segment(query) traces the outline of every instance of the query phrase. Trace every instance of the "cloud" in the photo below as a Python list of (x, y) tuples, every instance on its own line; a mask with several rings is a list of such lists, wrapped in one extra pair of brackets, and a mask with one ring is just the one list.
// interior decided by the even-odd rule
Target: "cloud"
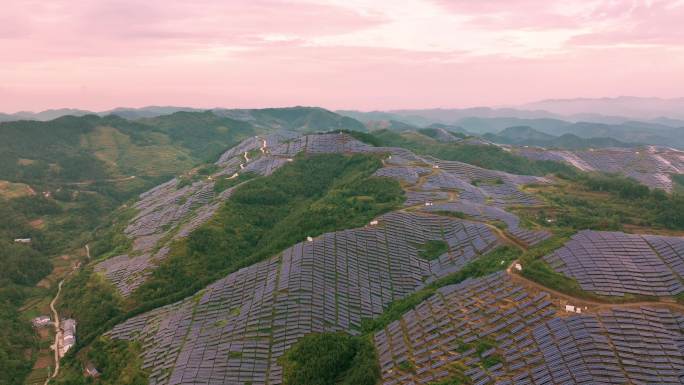
[(653, 1), (619, 2), (609, 3), (597, 8), (591, 16), (597, 21), (602, 22), (592, 32), (580, 35), (572, 39), (571, 43), (581, 45), (606, 45), (629, 44), (652, 45), (675, 45), (684, 46), (684, 1)]
[(3, 86), (3, 108), (30, 109), (64, 106), (104, 109), (119, 105), (184, 104), (201, 107), (286, 105), (303, 104), (350, 108), (418, 107), (516, 103), (549, 97), (596, 96), (623, 94), (675, 96), (684, 80), (684, 50), (682, 40), (683, 1), (631, 1), (589, 0), (580, 2), (523, 0), (196, 0), (149, 0), (144, 2), (129, 0), (5, 0), (0, 22), (0, 82)]
[(190, 2), (179, 0), (149, 0), (144, 2), (129, 0), (77, 0), (73, 1), (57, 0), (50, 2), (45, 6), (11, 0), (15, 13), (28, 16), (15, 24), (32, 33), (14, 36), (14, 40), (1, 43), (12, 49), (13, 54), (4, 56), (6, 60), (36, 60), (60, 57), (105, 56), (161, 54), (223, 46), (243, 48), (271, 43), (262, 37), (278, 35), (299, 37), (322, 36), (361, 29), (384, 22), (376, 17), (364, 16), (348, 9), (328, 5), (272, 0), (252, 0), (232, 1), (202, 0)]

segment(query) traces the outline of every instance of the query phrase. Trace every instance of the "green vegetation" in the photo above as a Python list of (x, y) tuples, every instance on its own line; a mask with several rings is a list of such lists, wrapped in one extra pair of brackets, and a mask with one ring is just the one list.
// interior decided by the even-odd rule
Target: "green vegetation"
[[(416, 130), (420, 133), (427, 136), (438, 140), (441, 135), (441, 131), (436, 128), (433, 128), (429, 127), (427, 128), (423, 128)], [(450, 135), (456, 138), (465, 139), (466, 137), (467, 136), (462, 133), (458, 133), (445, 130), (443, 131), (445, 131)]]
[(81, 269), (77, 275), (66, 282), (63, 289), (63, 293), (60, 304), (60, 310), (67, 316), (77, 317), (79, 324), (77, 330), (77, 339), (84, 339), (99, 330), (100, 326), (123, 314), (123, 300), (117, 293), (108, 281), (101, 275), (93, 272), (91, 268)]
[(460, 211), (451, 211), (441, 210), (437, 210), (433, 212), (434, 214), (444, 216), (453, 217), (461, 219), (468, 219), (469, 217), (464, 213)]
[(449, 378), (441, 381), (432, 383), (431, 385), (469, 385), (474, 383), (464, 372), (469, 368), (459, 360), (447, 366), (447, 370), (449, 371)]
[(380, 372), (374, 345), (369, 337), (355, 337), (339, 333), (308, 334), (295, 344), (279, 359), (283, 369), (283, 385), (376, 385), (380, 379)]
[(431, 283), (425, 287), (402, 299), (393, 302), (384, 312), (381, 316), (371, 320), (363, 320), (361, 330), (367, 333), (378, 331), (384, 328), (392, 322), (398, 320), (404, 314), (415, 307), (423, 301), (436, 293), (438, 288), (459, 283), (469, 278), (481, 277), (492, 273), (506, 269), (509, 265), (521, 255), (521, 250), (508, 246), (502, 246), (468, 263), (459, 271), (439, 279)]
[(314, 133), (332, 129), (337, 130), (368, 131), (364, 124), (354, 119), (336, 114), (330, 111), (316, 107), (291, 107), (289, 108), (270, 108), (249, 110), (250, 114), (255, 118), (266, 123), (271, 123), (275, 126), (304, 133)]
[[(471, 343), (465, 343), (460, 340), (456, 350), (461, 353), (468, 351), (474, 350), (481, 360), (479, 365), (484, 369), (488, 369), (493, 367), (498, 364), (503, 363), (503, 357), (497, 352), (490, 352), (486, 357), (484, 353), (497, 346), (496, 342), (488, 336)], [(461, 359), (446, 366), (449, 374), (448, 378), (432, 384), (435, 385), (469, 385), (474, 383), (469, 376), (464, 373), (469, 369)]]
[(676, 174), (672, 175), (673, 186), (673, 190), (677, 193), (682, 194), (684, 193), (684, 174)]
[(417, 245), (419, 249), (419, 255), (420, 257), (428, 260), (432, 260), (437, 258), (441, 255), (445, 253), (449, 250), (449, 245), (445, 241), (441, 240), (430, 240), (420, 245)]
[(576, 175), (578, 171), (571, 166), (562, 163), (551, 161), (534, 161), (505, 151), (499, 147), (488, 145), (473, 145), (454, 143), (443, 143), (421, 135), (420, 137), (413, 133), (408, 132), (401, 134), (387, 130), (381, 130), (373, 133), (383, 146), (390, 146), (407, 148), (419, 154), (430, 155), (444, 160), (459, 161), (489, 169), (499, 170), (517, 174), (538, 175), (544, 175), (554, 173), (560, 173), (566, 175)]
[[(109, 385), (144, 385), (148, 383), (148, 374), (142, 367), (142, 348), (139, 343), (120, 340), (112, 340), (105, 337), (100, 337), (84, 352), (78, 357), (68, 356), (63, 364), (63, 371), (55, 385), (84, 385), (88, 384)], [(101, 373), (98, 378), (87, 377), (83, 374), (85, 367), (89, 362)]]
[(249, 123), (215, 115), (210, 111), (204, 112), (179, 112), (148, 119), (143, 119), (138, 122), (166, 134), (173, 144), (188, 150), (191, 157), (197, 160), (206, 161), (214, 161), (224, 151), (242, 140), (254, 135), (255, 131)]
[(366, 132), (359, 131), (346, 129), (342, 129), (338, 130), (329, 131), (328, 133), (344, 133), (351, 136), (361, 142), (377, 147), (382, 146), (382, 142), (378, 138), (373, 135)]
[(131, 219), (135, 217), (136, 211), (133, 207), (118, 210), (108, 217), (106, 222), (102, 224), (93, 231), (93, 241), (89, 244), (91, 256), (100, 259), (106, 259), (112, 256), (124, 254), (129, 251), (132, 244), (132, 240), (126, 236), (124, 231)]
[[(36, 287), (37, 283), (52, 271), (53, 267), (50, 258), (67, 250), (80, 241), (90, 222), (88, 218), (73, 218), (59, 202), (39, 196), (26, 196), (8, 200), (0, 199), (0, 264), (0, 333), (0, 384), (21, 384), (32, 367), (34, 353), (38, 346), (28, 318), (19, 311), (20, 306), (31, 298), (46, 296), (52, 291), (43, 287)], [(98, 213), (98, 205), (89, 205), (88, 201), (78, 200), (74, 205), (74, 211), (84, 213)], [(30, 243), (26, 244), (13, 242), (17, 238), (31, 238)]]
[(408, 360), (404, 361), (403, 361), (397, 365), (397, 368), (402, 371), (408, 373), (415, 373), (415, 365), (409, 361)]
[(684, 292), (682, 292), (675, 296), (675, 299), (678, 303), (683, 304), (684, 304)]
[(174, 114), (134, 122), (115, 116), (100, 117), (93, 115), (80, 117), (66, 116), (48, 122), (24, 121), (0, 123), (0, 179), (35, 184), (93, 181), (103, 181), (135, 175), (139, 178), (164, 176), (168, 177), (203, 161), (213, 161), (223, 151), (256, 133), (249, 123), (217, 116), (210, 112), (179, 112)]
[(550, 207), (543, 210), (534, 210), (533, 216), (527, 211), (527, 218), (547, 227), (550, 219), (554, 226), (576, 229), (613, 230), (625, 230), (627, 226), (656, 229), (661, 228), (679, 230), (684, 229), (684, 195), (676, 193), (669, 195), (660, 190), (650, 190), (632, 179), (613, 175), (582, 174), (555, 186), (538, 187), (539, 192), (546, 200)]
[(237, 177), (231, 179), (224, 177), (222, 177), (216, 180), (214, 186), (214, 190), (216, 193), (220, 193), (224, 191), (241, 183), (254, 178), (258, 176), (257, 174), (250, 172), (243, 172), (239, 173)]

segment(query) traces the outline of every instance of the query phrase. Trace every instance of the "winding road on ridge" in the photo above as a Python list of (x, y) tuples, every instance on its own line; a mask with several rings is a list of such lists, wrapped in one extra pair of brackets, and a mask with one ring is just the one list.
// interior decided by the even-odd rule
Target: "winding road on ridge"
[[(262, 154), (266, 154), (268, 152), (266, 139), (261, 137), (257, 137), (262, 143), (260, 147), (260, 150)], [(248, 158), (248, 153), (246, 150), (243, 154), (243, 157), (245, 161), (239, 165), (240, 170), (244, 169), (246, 164), (252, 159)], [(225, 179), (233, 179), (239, 176), (238, 171), (231, 176)]]
[(519, 263), (519, 260), (514, 260), (505, 271), (513, 282), (525, 287), (540, 291), (544, 291), (550, 294), (553, 299), (564, 301), (568, 304), (583, 308), (583, 313), (586, 309), (588, 313), (597, 313), (604, 310), (619, 308), (632, 308), (645, 306), (658, 307), (664, 307), (684, 313), (684, 305), (676, 302), (658, 301), (644, 301), (617, 303), (613, 303), (605, 301), (600, 301), (575, 297), (555, 290), (531, 280), (514, 271), (515, 265)]

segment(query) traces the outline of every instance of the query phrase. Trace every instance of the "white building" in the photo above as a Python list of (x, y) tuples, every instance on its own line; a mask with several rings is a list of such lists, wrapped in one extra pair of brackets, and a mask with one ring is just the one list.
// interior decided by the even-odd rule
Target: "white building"
[(14, 239), (15, 244), (16, 243), (20, 243), (27, 244), (31, 243), (31, 238), (16, 238), (18, 239)]
[(565, 311), (570, 312), (581, 314), (582, 312), (582, 311), (581, 307), (577, 306), (578, 307), (568, 304), (566, 304), (565, 307)]
[(34, 327), (39, 328), (44, 327), (50, 324), (51, 320), (49, 316), (40, 316), (33, 319), (32, 318), (32, 323)]
[(61, 327), (62, 331), (61, 341), (60, 346), (60, 357), (62, 357), (75, 345), (76, 341), (76, 321), (73, 319), (65, 319), (62, 323)]

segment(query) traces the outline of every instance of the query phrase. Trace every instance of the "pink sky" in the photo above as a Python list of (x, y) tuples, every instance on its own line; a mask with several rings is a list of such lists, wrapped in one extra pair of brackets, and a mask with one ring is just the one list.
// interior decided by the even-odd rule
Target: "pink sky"
[(301, 105), (315, 105), (331, 108), (376, 109), (512, 105), (546, 98), (622, 96), (684, 97), (684, 0), (641, 1), (480, 0), (199, 0), (195, 1), (177, 0), (3, 0), (0, 15), (0, 112), (68, 107), (101, 110), (119, 106), (176, 105), (199, 107), (255, 107)]

